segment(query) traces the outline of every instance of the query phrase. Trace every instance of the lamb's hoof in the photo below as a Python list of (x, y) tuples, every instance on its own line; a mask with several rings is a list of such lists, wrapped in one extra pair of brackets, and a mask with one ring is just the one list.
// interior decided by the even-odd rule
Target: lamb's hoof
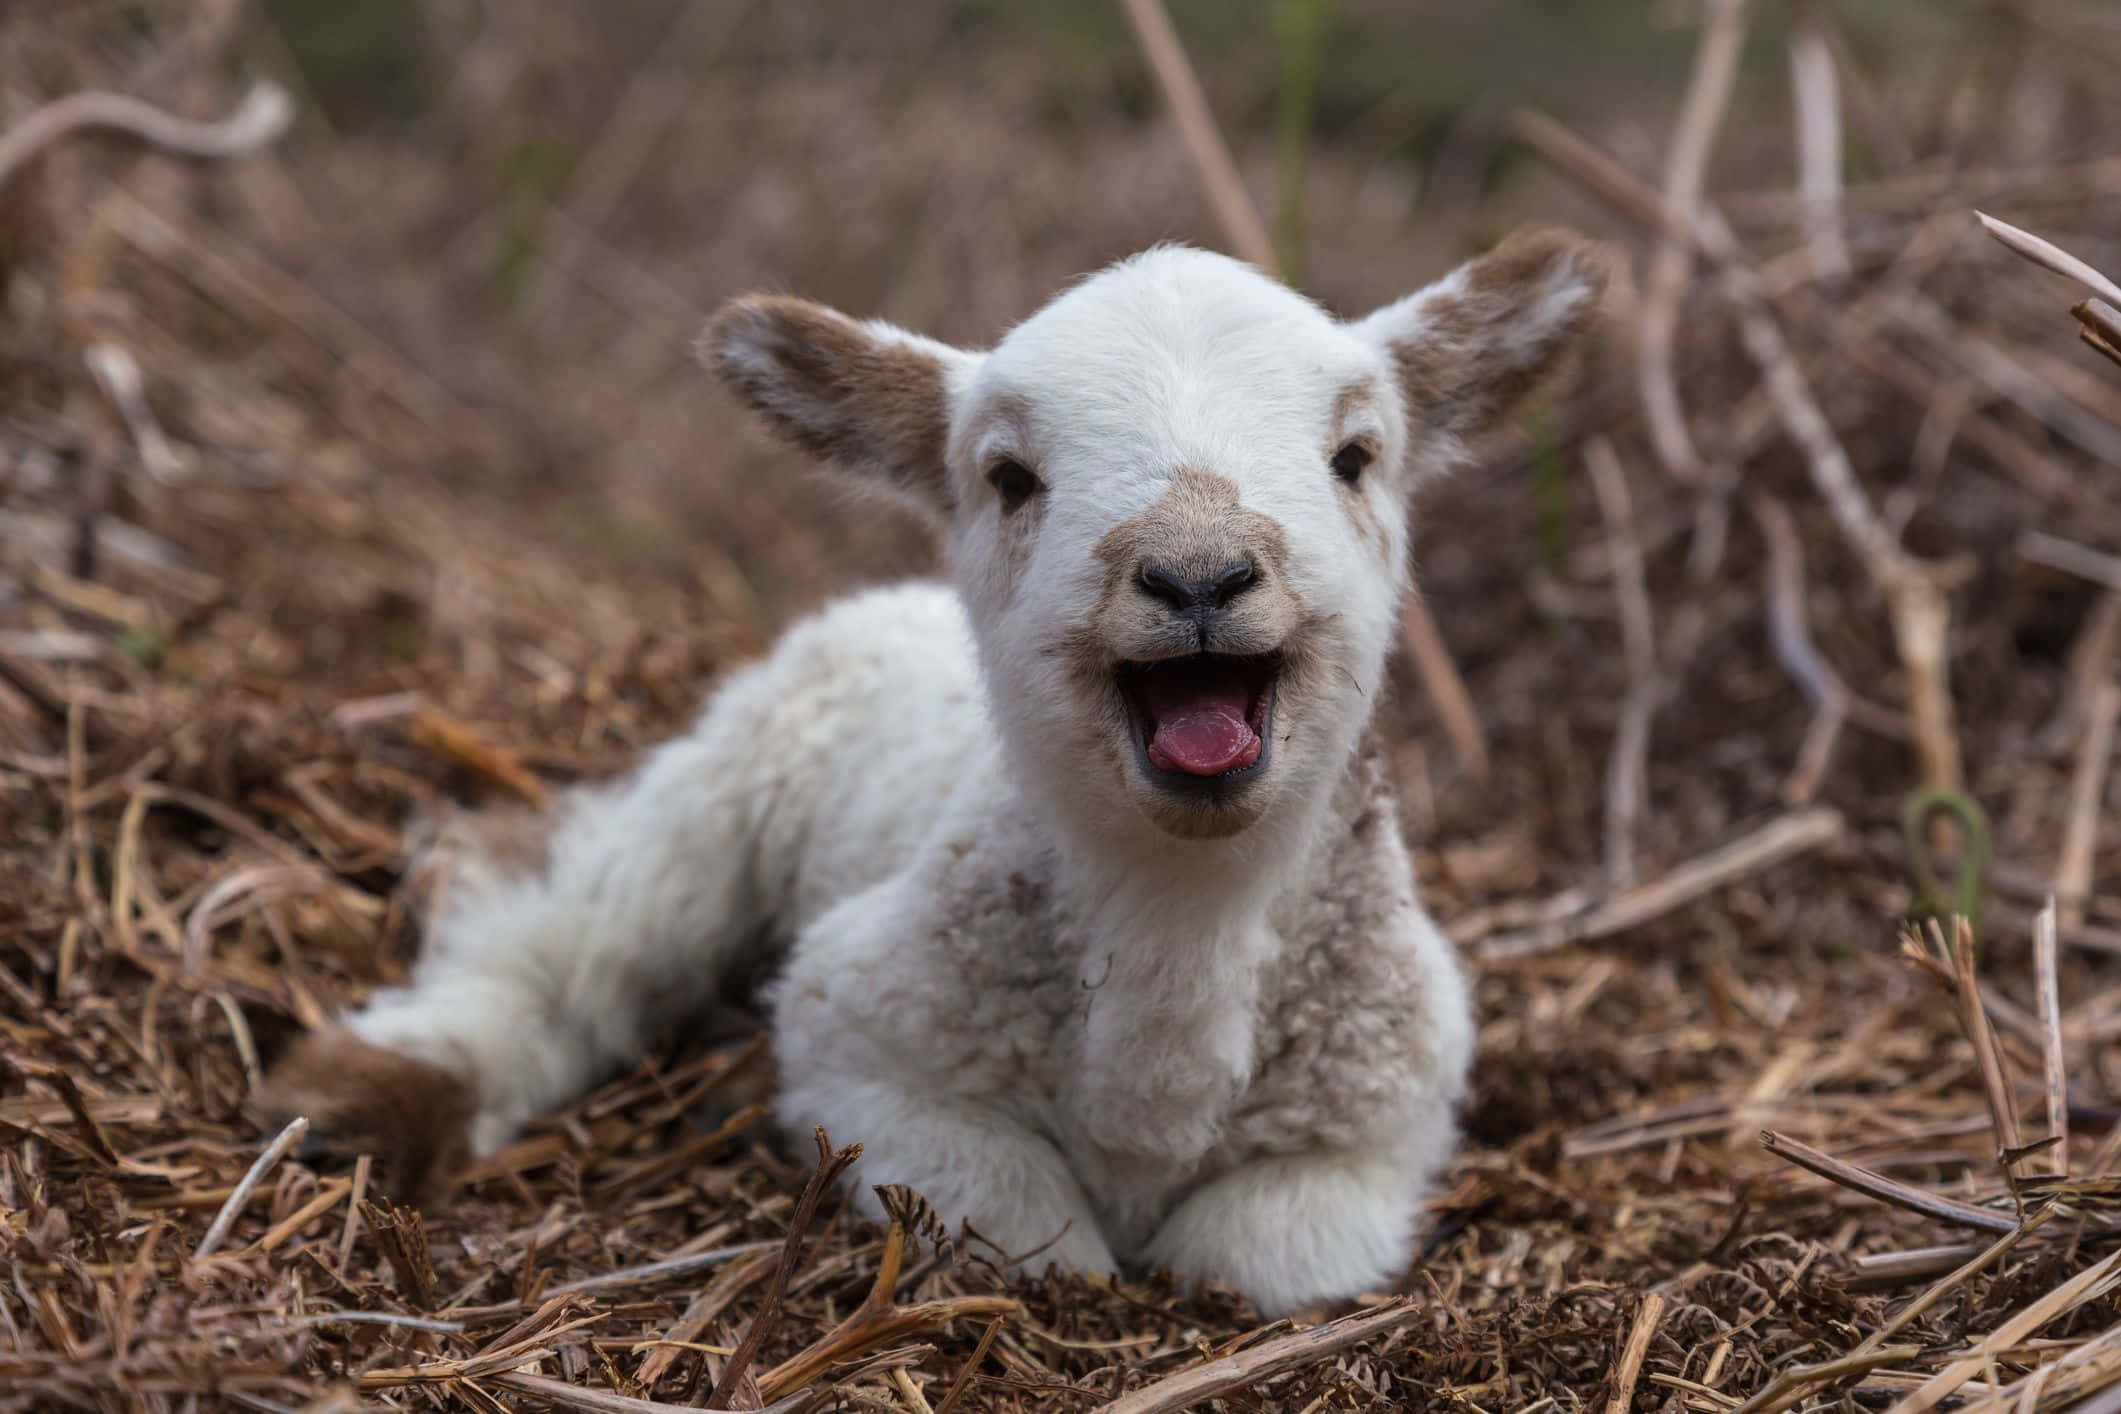
[(470, 1087), (459, 1077), (439, 1067), (368, 1044), (341, 1027), (298, 1039), (269, 1075), (257, 1102), (268, 1123), (281, 1125), (298, 1115), (308, 1117), (311, 1127), (300, 1155), (307, 1162), (372, 1154), (380, 1168), (380, 1185), (402, 1201), (423, 1202), (440, 1196), (445, 1180), (465, 1163), (474, 1104)]

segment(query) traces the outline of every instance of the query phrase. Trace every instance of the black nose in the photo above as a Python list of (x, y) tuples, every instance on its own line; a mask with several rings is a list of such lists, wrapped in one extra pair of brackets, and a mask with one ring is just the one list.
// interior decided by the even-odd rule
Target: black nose
[(1219, 609), (1254, 585), (1258, 578), (1256, 564), (1248, 560), (1228, 565), (1206, 577), (1194, 578), (1154, 565), (1144, 565), (1139, 572), (1139, 583), (1144, 592), (1166, 603), (1181, 613), (1190, 614), (1205, 609)]

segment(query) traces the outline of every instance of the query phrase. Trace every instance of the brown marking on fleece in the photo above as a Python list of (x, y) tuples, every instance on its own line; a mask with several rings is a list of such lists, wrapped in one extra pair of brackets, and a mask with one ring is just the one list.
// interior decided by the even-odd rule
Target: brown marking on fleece
[(505, 807), (474, 812), (460, 812), (437, 842), (475, 856), (507, 878), (535, 878), (545, 873), (550, 865), (551, 837), (557, 821), (552, 811)]
[[(1466, 268), (1465, 289), (1427, 302), (1424, 324), (1411, 342), (1395, 345), (1393, 355), (1412, 418), (1460, 437), (1478, 434), (1506, 414), (1559, 371), (1583, 334), (1595, 324), (1611, 271), (1603, 248), (1572, 232), (1533, 227), (1518, 231)], [(1570, 312), (1528, 346), (1513, 347), (1511, 324), (1550, 289), (1569, 282), (1583, 286), (1586, 293)]]
[(401, 1201), (418, 1202), (440, 1196), (445, 1180), (466, 1161), (474, 1098), (469, 1084), (442, 1068), (373, 1046), (340, 1026), (301, 1037), (274, 1068), (259, 1095), (259, 1107), (270, 1123), (283, 1123), (300, 1114), (311, 1119), (313, 1143), (329, 1153), (344, 1155), (373, 1154), (388, 1188)]
[(1325, 867), (1304, 894), (1278, 903), (1274, 920), (1284, 943), (1264, 983), (1255, 1077), (1228, 1124), (1222, 1151), (1207, 1164), (1209, 1171), (1262, 1157), (1328, 1150), (1359, 1150), (1376, 1140), (1369, 1126), (1376, 1115), (1392, 1112), (1397, 1096), (1427, 1091), (1437, 1070), (1434, 999), (1425, 971), (1412, 963), (1397, 938), (1417, 917), (1412, 874), (1402, 841), (1394, 782), (1373, 728), (1364, 735), (1337, 789), (1329, 817), (1338, 823), (1321, 856)]
[[(1106, 532), (1092, 552), (1106, 572), (1098, 603), (1082, 626), (1064, 635), (1053, 650), (1089, 701), (1102, 702), (1104, 711), (1072, 746), (1084, 761), (1125, 775), (1131, 726), (1113, 676), (1116, 658), (1192, 652), (1195, 642), (1191, 626), (1142, 589), (1137, 579), (1143, 564), (1156, 563), (1188, 577), (1204, 577), (1248, 555), (1258, 569), (1257, 582), (1218, 616), (1211, 648), (1233, 652), (1283, 651), (1283, 674), (1278, 691), (1287, 710), (1297, 711), (1316, 688), (1322, 666), (1305, 647), (1321, 629), (1316, 619), (1306, 615), (1287, 583), (1288, 544), (1281, 527), (1273, 518), (1242, 506), (1240, 489), (1227, 477), (1187, 466), (1174, 473), (1164, 494), (1148, 508)], [(1160, 821), (1176, 834), (1210, 837), (1227, 832), (1227, 822), (1211, 814), (1192, 811)]]
[[(1182, 575), (1204, 577), (1249, 554), (1257, 567), (1260, 581), (1229, 610), (1233, 618), (1295, 621), (1296, 606), (1286, 587), (1287, 543), (1280, 526), (1271, 518), (1242, 507), (1239, 488), (1226, 477), (1194, 468), (1179, 468), (1164, 494), (1145, 510), (1107, 531), (1093, 551), (1106, 572), (1099, 600), (1083, 627), (1065, 636), (1058, 650), (1073, 677), (1097, 691), (1110, 686), (1114, 643), (1149, 637), (1174, 625), (1169, 610), (1142, 591), (1136, 579), (1143, 564), (1155, 563)], [(1085, 747), (1112, 755), (1110, 731)]]
[(1107, 531), (1093, 552), (1108, 570), (1098, 610), (1100, 618), (1112, 604), (1144, 598), (1135, 581), (1140, 568), (1151, 563), (1183, 577), (1204, 578), (1248, 556), (1257, 566), (1260, 582), (1245, 598), (1280, 588), (1289, 554), (1281, 526), (1267, 515), (1242, 507), (1240, 489), (1228, 477), (1186, 466), (1175, 472), (1164, 494), (1147, 509)]
[[(982, 468), (982, 486), (973, 494), (994, 497), (992, 512), (1000, 517), (1004, 556), (1004, 594), (1012, 600), (1030, 557), (1036, 530), (1042, 522), (1046, 497), (1043, 490), (1012, 512), (1001, 509), (998, 493), (986, 481), (995, 467), (991, 464)], [(1007, 426), (1014, 434), (1006, 445), (1012, 449), (1010, 457), (1037, 478), (1042, 488), (1046, 485), (1042, 464), (1030, 450), (1033, 441), (1030, 435), (1031, 416), (1029, 401), (1017, 392), (1005, 391), (988, 399), (985, 415), (987, 421)]]
[[(1378, 469), (1374, 463), (1355, 484), (1341, 482), (1345, 503), (1358, 534), (1381, 554), (1389, 548), (1384, 528), (1368, 490), (1368, 481)], [(1376, 397), (1375, 389), (1366, 381), (1347, 386), (1337, 395), (1330, 421), (1331, 435), (1324, 450), (1324, 459), (1329, 470), (1333, 460), (1350, 440), (1343, 429), (1354, 413), (1373, 404)], [(1368, 437), (1358, 439), (1376, 457), (1378, 449)]]
[(1343, 389), (1336, 397), (1330, 420), (1335, 440), (1328, 450), (1329, 455), (1338, 449), (1342, 439), (1341, 429), (1356, 410), (1370, 406), (1375, 400), (1375, 390), (1368, 380), (1351, 384)]
[(408, 873), (422, 908), (437, 916), (449, 909), (449, 891), (464, 864), (503, 880), (520, 880), (541, 877), (551, 865), (551, 840), (559, 821), (559, 810), (501, 806), (472, 810), (448, 804), (419, 820), (411, 834), (413, 849)]
[[(809, 452), (851, 471), (881, 469), (891, 484), (934, 511), (948, 512), (952, 501), (945, 465), (948, 413), (944, 371), (936, 359), (918, 349), (877, 338), (846, 316), (810, 301), (788, 296), (752, 295), (731, 301), (708, 326), (700, 347), (717, 375), (782, 435)], [(735, 353), (744, 346), (771, 359), (770, 371)]]

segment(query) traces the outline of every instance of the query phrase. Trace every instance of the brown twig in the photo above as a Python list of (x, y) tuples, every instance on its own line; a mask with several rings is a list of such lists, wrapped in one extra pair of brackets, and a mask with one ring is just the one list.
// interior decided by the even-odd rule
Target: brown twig
[(2020, 535), (2014, 546), (2015, 552), (2022, 558), (2103, 586), (2121, 593), (2121, 556), (2100, 551), (2042, 531), (2029, 530)]
[(1843, 819), (1837, 811), (1822, 806), (1788, 813), (1727, 844), (1679, 864), (1662, 877), (1610, 897), (1584, 912), (1545, 921), (1527, 930), (1481, 939), (1453, 935), (1485, 963), (1518, 960), (1572, 944), (1612, 936), (1657, 918), (1730, 883), (1827, 844), (1843, 834)]
[(1607, 1414), (1626, 1414), (1632, 1408), (1634, 1392), (1647, 1351), (1660, 1323), (1667, 1303), (1665, 1297), (1654, 1289), (1645, 1293), (1612, 1376), (1612, 1390), (1607, 1402)]
[(2050, 1138), (2054, 1141), (2048, 1155), (2051, 1173), (2065, 1178), (2069, 1171), (2069, 1123), (2062, 1011), (2059, 990), (2057, 904), (2051, 897), (2037, 916), (2034, 931), (2034, 967), (2043, 1039), (2043, 1075)]
[[(48, 1085), (58, 1096), (91, 1154), (107, 1168), (119, 1169), (123, 1162), (74, 1077), (62, 1068), (34, 1063), (13, 1062), (11, 1067)], [(0, 1062), (0, 1074), (4, 1074), (8, 1063)]]
[(2111, 362), (2121, 366), (2121, 310), (2095, 297), (2072, 307), (2071, 313), (2080, 325), (2079, 334), (2082, 341)]
[(1487, 780), (1492, 766), (1483, 728), (1473, 701), (1432, 613), (1417, 591), (1408, 595), (1401, 616), (1401, 645), (1413, 662), (1428, 698), (1451, 745), (1453, 754), (1465, 776), (1476, 784)]
[(230, 1194), (192, 1254), (193, 1261), (203, 1260), (219, 1248), (260, 1182), (283, 1157), (299, 1145), (309, 1128), (309, 1120), (298, 1116), (282, 1129), (253, 1163)]
[(1607, 887), (1618, 891), (1636, 883), (1635, 841), (1647, 791), (1647, 761), (1651, 726), (1659, 689), (1653, 620), (1641, 549), (1625, 474), (1609, 440), (1598, 436), (1585, 445), (1584, 459), (1612, 548), (1613, 586), (1619, 613), (1629, 683), (1607, 768), (1605, 794), (1606, 816), (1605, 857)]
[(2059, 752), (2081, 744), (2084, 734), (2090, 730), (2095, 705), (2101, 686), (2111, 680), (2117, 660), (2121, 660), (2121, 589), (2109, 588), (2099, 595), (2071, 647), (2066, 690), (2051, 715), (2035, 735), (2035, 748), (2045, 753)]
[[(554, 1324), (541, 1322), (533, 1334), (513, 1342), (494, 1342), (470, 1357), (433, 1360), (413, 1365), (364, 1370), (355, 1378), (358, 1389), (379, 1389), (450, 1385), (491, 1377), (543, 1359), (554, 1354), (557, 1337), (606, 1319), (604, 1312)], [(583, 1393), (593, 1397), (601, 1392), (589, 1389)]]
[(1768, 626), (1776, 655), (1815, 706), (1795, 763), (1781, 790), (1784, 800), (1793, 805), (1807, 804), (1816, 794), (1850, 709), (1851, 695), (1838, 673), (1822, 658), (1812, 641), (1807, 622), (1802, 544), (1788, 509), (1772, 496), (1760, 495), (1747, 500), (1768, 549)]
[[(696, 1406), (671, 1404), (626, 1396), (613, 1391), (591, 1388), (519, 1372), (506, 1371), (477, 1377), (484, 1383), (530, 1397), (551, 1408), (582, 1411), (586, 1414), (663, 1414), (681, 1410), (691, 1414), (702, 1414)], [(756, 1414), (800, 1414), (816, 1405), (823, 1395), (816, 1391), (803, 1391), (767, 1406)], [(718, 1414), (711, 1407), (704, 1414)], [(732, 1414), (725, 1409), (719, 1414)]]
[(737, 1258), (784, 1248), (784, 1241), (762, 1240), (731, 1245), (586, 1277), (550, 1288), (548, 1296), (578, 1295), (593, 1291), (604, 1291), (690, 1275), (726, 1265)]
[(437, 1280), (423, 1218), (417, 1209), (395, 1205), (385, 1198), (362, 1204), (362, 1220), (396, 1278), (401, 1298), (423, 1311), (434, 1309), (438, 1302)]
[[(2024, 1143), (2014, 1098), (2014, 1089), (1990, 1013), (1983, 1000), (1977, 973), (1977, 951), (1971, 922), (1961, 915), (1952, 919), (1954, 934), (1951, 957), (1961, 1024), (1974, 1048), (1999, 1148), (2006, 1154), (2020, 1149)], [(1942, 933), (1935, 919), (1930, 921), (1933, 934)], [(2006, 1180), (2010, 1177), (2006, 1160)]]
[(1366, 1340), (1402, 1327), (1420, 1313), (1422, 1306), (1403, 1297), (1381, 1307), (1350, 1315), (1317, 1327), (1274, 1338), (1235, 1353), (1176, 1372), (1100, 1407), (1098, 1414), (1169, 1414), (1213, 1397), (1239, 1390), (1332, 1356)]
[(1836, 59), (1816, 0), (1802, 0), (1794, 7), (1788, 49), (1793, 105), (1796, 113), (1799, 165), (1798, 200), (1813, 279), (1836, 283), (1850, 276), (1852, 265), (1842, 218), (1842, 175), (1843, 127)]
[[(935, 1414), (934, 1409), (908, 1371), (902, 1368), (890, 1372), (893, 1385), (909, 1414)], [(990, 1323), (990, 1329), (995, 1328), (996, 1323)]]
[(414, 719), (410, 733), (414, 742), (512, 791), (532, 807), (542, 809), (550, 804), (550, 792), (540, 780), (525, 767), (514, 752), (483, 740), (472, 728), (431, 705), (422, 704)]
[(2054, 878), (2062, 926), (2073, 930), (2083, 926), (2092, 888), (2098, 832), (2111, 771), (2117, 728), (2121, 723), (2121, 682), (2116, 681), (2110, 669), (2098, 678), (2089, 695), (2086, 726), (2070, 781), (2069, 807)]
[(2080, 325), (2080, 337), (2088, 345), (2116, 364), (2121, 364), (2121, 309), (2121, 287), (2094, 267), (2052, 243), (1982, 212), (1974, 213), (1988, 234), (2019, 256), (2090, 289), (2094, 296), (2073, 306), (2071, 312)]
[(1921, 1346), (1909, 1345), (1856, 1352), (1812, 1364), (1798, 1365), (1781, 1370), (1770, 1383), (1751, 1398), (1730, 1410), (1730, 1414), (1779, 1414), (1797, 1404), (1822, 1385), (1915, 1357), (1921, 1353)]
[(1836, 1158), (1780, 1133), (1764, 1130), (1760, 1141), (1768, 1151), (1835, 1183), (1887, 1203), (1942, 1222), (1999, 1233), (2015, 1231), (2020, 1225), (2011, 1214), (1965, 1203), (1913, 1187), (1866, 1168)]
[[(1674, 352), (1679, 306), (1693, 271), (1694, 246), (1679, 230), (1661, 234), (1650, 257), (1639, 324), (1637, 381), (1652, 445), (1669, 473), (1683, 482), (1700, 482), (1705, 469), (1689, 428), (1676, 379)], [(1708, 159), (1728, 108), (1745, 30), (1746, 0), (1708, 0), (1706, 21), (1665, 168), (1662, 205), (1684, 225), (1693, 221), (1701, 202)]]
[(349, 1196), (352, 1186), (350, 1180), (339, 1179), (326, 1182), (309, 1201), (268, 1230), (253, 1246), (256, 1251), (269, 1253), (275, 1250), (297, 1234), (309, 1223), (322, 1216)]
[(934, 1409), (933, 1414), (950, 1414), (969, 1387), (972, 1378), (984, 1360), (1002, 1326), (1002, 1319), (998, 1317), (988, 1324), (971, 1356), (967, 1359), (945, 1394), (942, 1403)]
[(142, 466), (153, 480), (164, 485), (174, 485), (184, 477), (185, 467), (159, 422), (147, 397), (139, 364), (130, 351), (115, 343), (98, 343), (87, 350), (83, 359), (97, 383), (118, 411), (132, 437)]
[(2121, 428), (2067, 396), (2048, 378), (2036, 373), (1988, 339), (1962, 327), (1933, 301), (1914, 292), (1896, 291), (1882, 299), (1881, 309), (1920, 340), (1924, 347), (1935, 350), (1989, 390), (2106, 465), (2121, 465)]
[(1240, 258), (1269, 273), (1277, 269), (1272, 244), (1245, 187), (1162, 0), (1122, 0), (1124, 12), (1180, 129), (1180, 133), (1226, 239)]
[(834, 1152), (821, 1125), (814, 1134), (817, 1151), (816, 1165), (796, 1205), (779, 1262), (770, 1277), (758, 1311), (723, 1368), (708, 1399), (710, 1405), (726, 1404), (748, 1373), (749, 1367), (781, 1319), (783, 1294), (802, 1256), (807, 1231), (823, 1198), (843, 1174), (860, 1156), (863, 1147), (857, 1143)]
[(1962, 1356), (1891, 1408), (1888, 1414), (1920, 1414), (1939, 1407), (1943, 1400), (1991, 1363), (1998, 1352), (2013, 1348), (2043, 1326), (2063, 1314), (2103, 1295), (2121, 1279), (2114, 1271), (2121, 1262), (2121, 1252), (2116, 1252), (2085, 1269), (2022, 1309)]
[(887, 1233), (879, 1269), (865, 1300), (830, 1333), (759, 1378), (760, 1393), (767, 1399), (806, 1387), (834, 1365), (922, 1331), (933, 1329), (960, 1318), (992, 1317), (995, 1321), (1021, 1313), (1021, 1304), (1008, 1297), (969, 1295), (900, 1307), (893, 1299), (903, 1259), (906, 1236), (905, 1223), (894, 1218)]
[(38, 108), (0, 136), (0, 190), (4, 188), (16, 170), (48, 145), (76, 132), (99, 129), (120, 133), (176, 155), (202, 159), (224, 159), (248, 154), (269, 145), (285, 132), (292, 119), (295, 105), (286, 90), (269, 80), (256, 80), (235, 111), (223, 120), (202, 122), (182, 119), (135, 98), (115, 93), (91, 91), (69, 95)]
[(1898, 1251), (1862, 1255), (1852, 1258), (1851, 1290), (1870, 1291), (1894, 1287), (1949, 1271), (1979, 1253), (1980, 1245), (1970, 1242), (1955, 1242)]
[[(1973, 1048), (1999, 1152), (2006, 1157), (2023, 1146), (2004, 1057), (1982, 997), (1976, 969), (1976, 950), (1971, 923), (1957, 914), (1951, 920), (1953, 935), (1948, 944), (1938, 920), (1929, 918), (1927, 933), (1911, 927), (1903, 934), (1902, 953), (1951, 997), (1962, 1030)], [(2004, 1177), (2012, 1182), (2009, 1157), (2004, 1158)]]
[(1749, 274), (1737, 260), (1725, 226), (1712, 214), (1705, 228), (1716, 233), (1715, 248), (1723, 252), (1724, 284), (1737, 306), (1741, 338), (1763, 375), (1789, 435), (1804, 454), (1815, 486), (1887, 599), (1897, 648), (1904, 666), (1909, 715), (1928, 788), (1959, 789), (1963, 774), (1954, 707), (1947, 680), (1949, 605), (1938, 573), (1909, 556), (1885, 528), (1859, 486), (1852, 463), (1815, 398), (1772, 313), (1753, 290)]
[(1996, 240), (2023, 258), (2084, 286), (2111, 304), (2121, 305), (2121, 287), (2094, 267), (2050, 242), (1977, 210), (1975, 214), (1984, 229)]
[(701, 1291), (672, 1325), (663, 1332), (658, 1347), (648, 1355), (636, 1375), (644, 1387), (652, 1388), (690, 1343), (695, 1342), (738, 1296), (771, 1274), (778, 1264), (778, 1253), (758, 1252), (750, 1260), (729, 1266)]
[(1899, 1311), (1856, 1347), (1852, 1354), (1864, 1354), (1875, 1350), (1912, 1323), (1945, 1296), (2004, 1256), (2053, 1217), (2053, 1209), (2043, 1209), (2010, 1230), (1939, 1280)]
[(373, 1171), (373, 1155), (364, 1153), (356, 1159), (349, 1192), (347, 1213), (336, 1248), (332, 1270), (343, 1277), (360, 1229), (360, 1210), (367, 1197), (368, 1187)]

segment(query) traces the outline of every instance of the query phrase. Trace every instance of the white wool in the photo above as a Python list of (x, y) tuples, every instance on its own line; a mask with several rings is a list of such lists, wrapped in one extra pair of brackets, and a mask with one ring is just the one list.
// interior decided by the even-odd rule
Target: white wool
[[(741, 952), (762, 935), (786, 952), (770, 996), (781, 1124), (866, 1145), (859, 1183), (906, 1183), (1010, 1252), (1097, 1272), (1159, 1265), (1231, 1282), (1273, 1313), (1387, 1284), (1410, 1262), (1422, 1196), (1451, 1149), (1474, 1028), (1454, 953), (1418, 902), (1385, 771), (1363, 745), (1407, 579), (1410, 486), (1452, 450), (1410, 419), (1391, 353), (1430, 317), (1421, 295), (1348, 325), (1244, 265), (1172, 247), (1131, 259), (1073, 288), (981, 356), (875, 324), (847, 325), (863, 339), (935, 360), (946, 403), (951, 584), (880, 589), (844, 601), (788, 631), (769, 658), (724, 682), (694, 727), (620, 783), (575, 795), (561, 808), (542, 868), (513, 879), (466, 862), (409, 987), (379, 994), (351, 1024), (367, 1042), (442, 1066), (474, 1089), (474, 1147), (491, 1150), (537, 1113), (572, 1099), (702, 1002)], [(1258, 818), (1217, 838), (1176, 838), (1145, 811), (1132, 757), (1109, 754), (1115, 709), (1087, 696), (1059, 646), (1081, 635), (1107, 580), (1099, 544), (1158, 501), (1184, 467), (1213, 474), (1278, 532), (1304, 650), (1319, 666), (1279, 709)], [(714, 355), (784, 429), (848, 412), (735, 325)], [(1536, 284), (1487, 349), (1530, 360), (1558, 339), (1583, 294), (1557, 275)], [(985, 477), (1005, 457), (1043, 481), (1035, 506), (1005, 514)], [(1329, 461), (1351, 439), (1376, 452), (1359, 485), (1340, 484)]]

